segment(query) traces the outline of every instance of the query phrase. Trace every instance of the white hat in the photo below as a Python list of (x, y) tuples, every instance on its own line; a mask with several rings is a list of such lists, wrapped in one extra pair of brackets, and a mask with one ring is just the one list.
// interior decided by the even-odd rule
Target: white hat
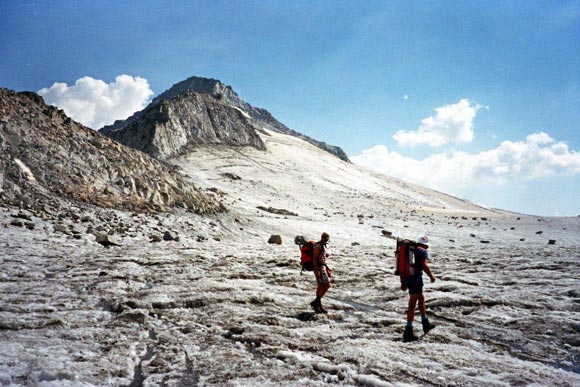
[(423, 235), (422, 235), (418, 237), (417, 242), (419, 244), (420, 244), (424, 245), (429, 246), (429, 238), (427, 236)]

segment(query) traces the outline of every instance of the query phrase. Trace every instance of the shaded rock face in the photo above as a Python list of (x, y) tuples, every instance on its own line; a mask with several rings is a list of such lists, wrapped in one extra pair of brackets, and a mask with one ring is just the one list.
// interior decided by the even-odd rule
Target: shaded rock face
[(156, 158), (164, 160), (184, 152), (189, 147), (201, 144), (221, 144), (235, 146), (252, 146), (263, 151), (265, 147), (257, 132), (257, 128), (250, 118), (245, 116), (241, 111), (206, 94), (200, 94), (187, 90), (168, 100), (161, 100), (145, 109), (141, 115), (126, 126), (118, 130), (105, 133), (110, 137), (119, 142), (133, 148), (141, 150)]
[[(156, 157), (163, 158), (175, 154), (175, 148), (180, 150), (187, 145), (214, 143), (241, 146), (246, 145), (264, 149), (264, 145), (256, 134), (256, 130), (263, 128), (299, 137), (348, 162), (348, 157), (342, 149), (311, 138), (288, 128), (271, 115), (267, 110), (255, 107), (242, 100), (231, 87), (213, 79), (192, 77), (174, 85), (154, 99), (146, 109), (136, 113), (125, 121), (117, 121), (112, 125), (101, 128), (101, 132), (129, 146), (143, 150)], [(143, 141), (131, 139), (135, 137), (143, 138), (147, 136), (162, 137), (174, 136), (173, 143), (165, 150), (156, 149), (153, 145), (143, 148)], [(165, 112), (171, 114), (165, 121), (165, 125), (155, 124), (152, 111), (160, 112), (153, 107), (166, 104)], [(197, 94), (193, 101), (184, 104), (185, 95), (191, 97)], [(165, 134), (158, 134), (153, 131), (159, 127)], [(161, 142), (158, 138), (150, 142)], [(208, 110), (202, 103), (207, 103)], [(202, 99), (201, 95), (209, 98)], [(175, 135), (170, 131), (175, 130)], [(174, 104), (179, 106), (173, 108)]]
[(28, 92), (18, 93), (5, 89), (0, 89), (0, 203), (25, 207), (57, 208), (60, 197), (108, 208), (151, 211), (162, 211), (177, 207), (198, 213), (221, 211), (224, 206), (200, 192), (173, 169), (141, 152), (126, 147), (102, 135), (75, 122), (64, 114), (62, 110), (46, 105), (40, 96)]

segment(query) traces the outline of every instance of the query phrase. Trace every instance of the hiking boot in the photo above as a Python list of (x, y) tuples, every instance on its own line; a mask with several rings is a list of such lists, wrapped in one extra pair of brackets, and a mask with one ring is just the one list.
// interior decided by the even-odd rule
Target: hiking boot
[(329, 312), (323, 308), (321, 304), (319, 304), (318, 307), (319, 312), (317, 313), (321, 313), (326, 314)]
[(428, 319), (426, 319), (422, 321), (423, 332), (426, 334), (436, 326), (436, 325), (430, 323)]
[(310, 305), (315, 312), (316, 313), (323, 313), (320, 301), (315, 300), (311, 302)]
[(403, 336), (403, 342), (409, 342), (416, 341), (419, 339), (413, 332), (413, 328), (409, 326), (408, 325), (405, 329)]

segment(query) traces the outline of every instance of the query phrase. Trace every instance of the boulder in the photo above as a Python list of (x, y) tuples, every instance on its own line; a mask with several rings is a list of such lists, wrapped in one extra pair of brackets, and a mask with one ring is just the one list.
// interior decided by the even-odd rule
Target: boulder
[(163, 236), (163, 240), (168, 241), (179, 241), (179, 237), (177, 233), (172, 231), (165, 231), (164, 235)]
[(119, 246), (121, 245), (119, 241), (114, 236), (106, 234), (100, 234), (96, 236), (96, 242), (106, 247), (113, 246)]
[(54, 225), (54, 232), (58, 232), (63, 233), (69, 235), (70, 233), (69, 229), (65, 225), (61, 224), (58, 224)]
[(276, 244), (281, 245), (282, 243), (282, 239), (280, 235), (271, 235), (268, 241), (269, 244)]
[(24, 225), (22, 221), (17, 219), (13, 219), (10, 223), (10, 225), (16, 226), (19, 227), (23, 227), (23, 225)]

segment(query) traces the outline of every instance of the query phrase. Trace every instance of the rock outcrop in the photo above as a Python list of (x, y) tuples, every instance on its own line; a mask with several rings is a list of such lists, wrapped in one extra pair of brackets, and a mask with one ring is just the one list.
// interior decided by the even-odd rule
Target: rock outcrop
[(28, 208), (35, 207), (46, 212), (59, 206), (59, 200), (63, 198), (103, 207), (129, 210), (160, 211), (179, 208), (198, 213), (216, 212), (224, 209), (222, 205), (199, 191), (172, 167), (136, 150), (124, 146), (74, 121), (61, 110), (45, 104), (43, 98), (32, 92), (16, 92), (0, 88), (0, 203)]
[(144, 151), (155, 157), (163, 159), (184, 151), (190, 146), (207, 143), (240, 146), (251, 146), (264, 150), (264, 145), (257, 135), (257, 131), (263, 128), (299, 137), (348, 162), (348, 157), (342, 149), (316, 140), (290, 129), (273, 117), (267, 110), (255, 107), (240, 99), (232, 88), (215, 79), (192, 77), (174, 85), (169, 89), (156, 97), (148, 107), (123, 121), (117, 121), (112, 125), (101, 128), (101, 132), (124, 144)]
[(152, 104), (143, 111), (138, 118), (131, 120), (129, 124), (116, 131), (102, 131), (107, 135), (117, 141), (133, 148), (141, 150), (156, 158), (164, 160), (184, 152), (190, 147), (201, 144), (220, 144), (234, 146), (252, 146), (261, 150), (265, 149), (264, 144), (258, 135), (258, 128), (252, 120), (241, 111), (216, 99), (212, 96), (207, 94), (198, 94), (188, 89), (167, 100), (161, 100)]

